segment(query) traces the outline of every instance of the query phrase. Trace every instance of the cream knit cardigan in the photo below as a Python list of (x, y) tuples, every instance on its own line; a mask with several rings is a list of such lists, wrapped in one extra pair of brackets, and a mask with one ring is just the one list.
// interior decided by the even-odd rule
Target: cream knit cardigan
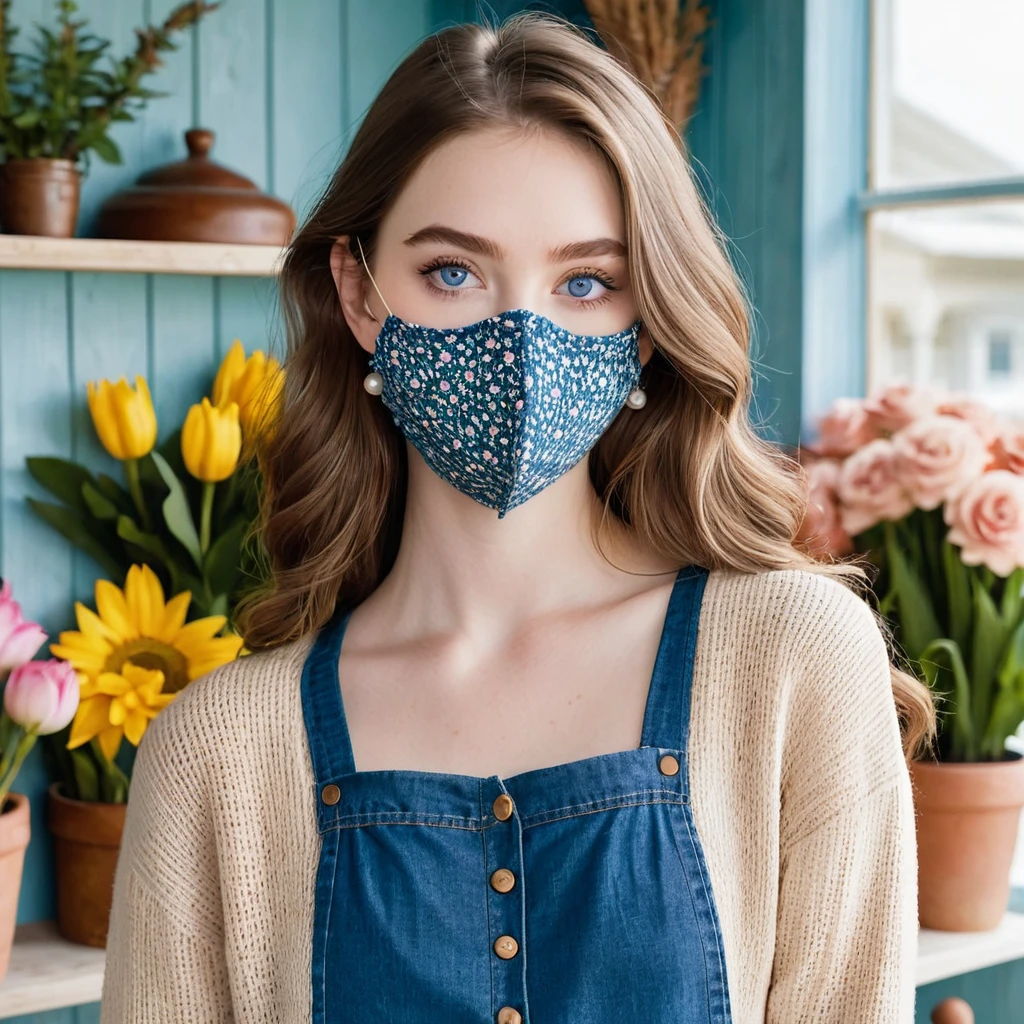
[[(699, 626), (692, 696), (690, 751), (691, 800), (721, 922), (734, 1024), (913, 1024), (917, 938), (915, 833), (911, 786), (901, 747), (885, 644), (866, 603), (833, 579), (797, 569), (749, 575), (715, 569), (708, 578)], [(310, 1021), (314, 890), (319, 851), (314, 784), (300, 701), (300, 673), (311, 637), (274, 650), (245, 656), (191, 683), (151, 724), (138, 750), (114, 890), (100, 1024)]]

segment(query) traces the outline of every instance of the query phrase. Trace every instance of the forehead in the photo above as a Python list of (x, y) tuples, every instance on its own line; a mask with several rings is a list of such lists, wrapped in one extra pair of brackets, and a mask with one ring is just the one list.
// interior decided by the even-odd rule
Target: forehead
[(491, 238), (511, 254), (544, 252), (556, 245), (597, 237), (611, 237), (625, 242), (623, 210), (618, 185), (610, 167), (600, 154), (553, 130), (537, 130), (528, 134), (506, 131), (478, 131), (451, 138), (430, 153), (411, 175), (381, 225), (381, 242), (401, 242), (427, 224), (435, 223)]

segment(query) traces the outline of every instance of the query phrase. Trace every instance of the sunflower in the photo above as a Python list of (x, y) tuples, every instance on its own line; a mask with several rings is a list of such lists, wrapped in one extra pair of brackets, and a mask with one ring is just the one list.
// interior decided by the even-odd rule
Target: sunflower
[(95, 589), (96, 614), (79, 601), (74, 604), (79, 630), (61, 632), (58, 643), (50, 646), (51, 653), (70, 662), (78, 672), (81, 686), (81, 704), (74, 723), (69, 748), (97, 736), (104, 753), (112, 761), (124, 737), (137, 746), (149, 719), (188, 683), (236, 657), (243, 643), (238, 635), (217, 636), (227, 622), (224, 616), (210, 616), (185, 624), (192, 593), (184, 590), (165, 603), (161, 581), (148, 565), (132, 565), (128, 571), (124, 591), (108, 580), (96, 580)]

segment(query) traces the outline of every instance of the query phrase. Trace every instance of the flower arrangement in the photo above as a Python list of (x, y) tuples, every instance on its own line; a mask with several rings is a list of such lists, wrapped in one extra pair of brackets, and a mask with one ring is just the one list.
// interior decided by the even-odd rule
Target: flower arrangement
[(1004, 759), (1007, 738), (1024, 722), (1024, 430), (961, 395), (897, 384), (864, 399), (841, 398), (820, 418), (817, 442), (800, 449), (809, 484), (809, 509), (797, 541), (821, 558), (863, 555), (878, 569), (874, 584), (881, 606), (913, 668), (942, 699), (937, 744), (941, 761), (994, 761)]
[(3, 693), (3, 709), (0, 715), (0, 815), (23, 761), (40, 735), (48, 735), (65, 728), (75, 714), (79, 704), (78, 678), (70, 665), (59, 660), (31, 661), (48, 637), (38, 624), (24, 619), (20, 605), (12, 597), (9, 583), (5, 580), (0, 590), (0, 682), (6, 681)]
[(27, 498), (35, 513), (96, 561), (109, 577), (95, 582), (95, 611), (79, 601), (75, 606), (78, 630), (62, 632), (50, 651), (73, 666), (81, 687), (81, 701), (69, 732), (44, 745), (54, 775), (62, 778), (67, 796), (118, 804), (127, 801), (130, 769), (115, 762), (124, 740), (137, 747), (150, 720), (192, 680), (242, 653), (242, 640), (228, 625), (237, 600), (264, 575), (261, 551), (246, 542), (257, 511), (260, 477), (253, 456), (257, 436), (273, 434), (284, 377), (277, 361), (258, 351), (247, 357), (237, 338), (216, 372), (211, 395), (190, 407), (182, 425), (157, 448), (158, 424), (146, 379), (88, 382), (87, 391), (91, 419), (104, 449), (123, 465), (125, 484), (63, 458), (29, 457), (28, 471), (62, 503)]

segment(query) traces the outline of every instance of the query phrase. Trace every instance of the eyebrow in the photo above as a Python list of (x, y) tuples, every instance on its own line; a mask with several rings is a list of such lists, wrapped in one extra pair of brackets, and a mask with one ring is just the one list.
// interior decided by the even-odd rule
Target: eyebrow
[[(433, 224), (420, 229), (405, 239), (405, 245), (414, 246), (428, 242), (448, 243), (472, 252), (498, 260), (505, 258), (504, 250), (492, 240), (443, 225)], [(604, 237), (571, 243), (550, 249), (549, 254), (550, 262), (562, 262), (596, 256), (607, 255), (625, 257), (628, 251), (623, 243), (613, 238)]]

